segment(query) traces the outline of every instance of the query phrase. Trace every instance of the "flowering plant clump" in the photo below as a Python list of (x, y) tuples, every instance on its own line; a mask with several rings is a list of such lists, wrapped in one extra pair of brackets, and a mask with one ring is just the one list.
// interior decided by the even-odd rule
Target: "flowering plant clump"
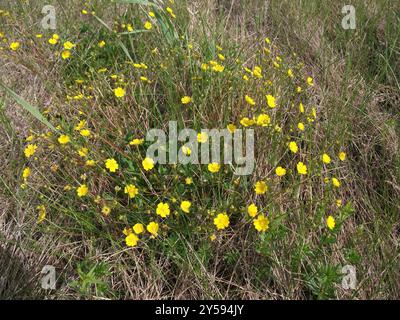
[[(132, 256), (153, 262), (160, 257), (183, 262), (186, 256), (194, 257), (206, 266), (211, 266), (211, 257), (216, 257), (225, 263), (226, 269), (215, 263), (216, 277), (223, 278), (242, 264), (237, 252), (253, 254), (250, 263), (261, 279), (273, 269), (268, 265), (283, 247), (290, 247), (293, 252), (293, 272), (311, 268), (305, 261), (317, 261), (319, 252), (334, 244), (353, 211), (351, 194), (343, 191), (347, 184), (348, 146), (337, 137), (331, 141), (325, 137), (328, 125), (317, 96), (319, 74), (314, 74), (296, 54), (288, 54), (280, 48), (279, 42), (265, 35), (244, 51), (227, 38), (203, 43), (193, 34), (188, 32), (187, 9), (176, 1), (155, 2), (144, 11), (132, 10), (132, 5), (126, 5), (126, 13), (113, 20), (106, 15), (106, 8), (97, 10), (92, 1), (85, 1), (75, 27), (50, 34), (34, 30), (24, 38), (10, 35), (1, 44), (3, 53), (15, 61), (22, 60), (27, 51), (36, 52), (35, 64), (45, 57), (42, 74), (54, 71), (59, 75), (58, 87), (48, 94), (50, 103), (40, 109), (44, 125), (33, 125), (23, 142), (21, 153), (25, 161), (20, 181), (24, 191), (35, 199), (35, 219), (42, 234), (54, 232), (66, 243), (90, 240), (95, 250), (119, 255), (131, 263)], [(170, 120), (177, 121), (180, 129), (189, 128), (196, 130), (194, 138), (201, 147), (212, 140), (201, 128), (226, 128), (232, 137), (240, 130), (254, 132), (255, 165), (252, 174), (239, 176), (232, 165), (219, 161), (210, 161), (206, 164), (161, 163), (147, 153), (152, 142), (145, 137), (152, 127), (164, 130)], [(178, 149), (183, 157), (196, 157), (195, 150), (180, 139)], [(168, 159), (172, 157), (168, 142), (164, 141)], [(77, 25), (80, 32), (72, 32)]]

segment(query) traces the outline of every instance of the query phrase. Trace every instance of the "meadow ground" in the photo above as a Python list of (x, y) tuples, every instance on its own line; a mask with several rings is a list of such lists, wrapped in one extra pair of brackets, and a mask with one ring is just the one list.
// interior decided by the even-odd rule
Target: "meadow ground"
[[(400, 193), (399, 117), (400, 113), (400, 1), (351, 1), (356, 15), (356, 29), (343, 29), (342, 1), (241, 0), (145, 1), (51, 1), (55, 9), (56, 29), (42, 29), (43, 7), (51, 3), (40, 0), (1, 0), (0, 5), (0, 298), (179, 299), (392, 299), (400, 297), (399, 231)], [(231, 164), (154, 164), (147, 156), (146, 132), (155, 127), (166, 131), (172, 119), (182, 129), (228, 128), (230, 132), (255, 130), (255, 169), (250, 175), (236, 176)], [(55, 267), (58, 282), (55, 291), (41, 288), (42, 268), (47, 264)], [(355, 270), (354, 289), (343, 286), (343, 266)], [(196, 136), (199, 145), (206, 143), (209, 136)], [(181, 149), (189, 158), (195, 148)]]

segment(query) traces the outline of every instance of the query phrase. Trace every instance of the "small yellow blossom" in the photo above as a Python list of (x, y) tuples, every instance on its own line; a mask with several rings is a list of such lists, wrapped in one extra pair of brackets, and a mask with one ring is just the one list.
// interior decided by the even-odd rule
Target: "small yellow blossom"
[(114, 93), (117, 98), (121, 98), (125, 96), (125, 92), (126, 93), (124, 89), (120, 87), (116, 87), (118, 88), (114, 89)]
[(156, 214), (162, 217), (163, 218), (165, 218), (170, 215), (170, 210), (169, 205), (170, 204), (161, 202), (157, 205)]
[(326, 220), (327, 227), (331, 230), (333, 230), (335, 227), (335, 220), (333, 216), (329, 215)]
[(30, 176), (31, 172), (30, 168), (28, 167), (26, 167), (23, 171), (22, 176), (24, 180), (25, 178), (25, 180)]
[(129, 195), (129, 198), (134, 198), (138, 193), (138, 189), (135, 185), (131, 184), (127, 184), (129, 185), (126, 185), (124, 189), (124, 193)]
[(131, 145), (140, 145), (144, 143), (144, 139), (134, 138), (136, 139), (134, 139), (128, 143)]
[(142, 162), (142, 165), (145, 170), (148, 171), (154, 168), (154, 160), (151, 158), (146, 157)]
[(105, 165), (108, 170), (109, 168), (109, 171), (113, 173), (117, 171), (115, 170), (118, 170), (119, 166), (116, 160), (112, 158), (111, 159), (107, 159), (105, 162)]
[(88, 192), (88, 188), (87, 185), (83, 184), (84, 185), (80, 185), (77, 189), (77, 193), (78, 197), (82, 197), (86, 196)]
[(111, 211), (110, 207), (109, 207), (105, 205), (106, 206), (103, 206), (102, 210), (102, 214), (105, 214), (103, 215), (107, 216), (109, 215)]
[(136, 223), (132, 228), (132, 229), (134, 232), (135, 233), (139, 235), (140, 234), (144, 232), (144, 228), (143, 224), (139, 223)]
[(259, 215), (254, 221), (254, 226), (257, 231), (261, 232), (265, 232), (269, 227), (269, 219), (263, 215)]
[(295, 141), (291, 141), (290, 143), (289, 141), (289, 148), (291, 152), (296, 153), (298, 152), (298, 147), (296, 142)]
[(340, 188), (340, 184), (341, 185), (339, 180), (337, 178), (333, 177), (332, 180), (332, 182), (333, 186), (338, 188), (339, 186)]
[(134, 233), (130, 233), (125, 239), (126, 245), (130, 247), (135, 247), (137, 244), (139, 239)]
[(247, 209), (247, 211), (250, 217), (254, 218), (258, 213), (258, 209), (256, 205), (254, 204), (250, 204)]
[(346, 157), (346, 153), (342, 151), (342, 152), (339, 153), (339, 157), (340, 161), (345, 161)]
[(192, 100), (192, 98), (188, 96), (185, 96), (181, 98), (182, 105), (183, 104), (189, 104)]
[(14, 51), (18, 50), (20, 46), (20, 43), (18, 42), (12, 42), (10, 45), (10, 49)]
[(322, 155), (322, 159), (323, 163), (328, 164), (331, 162), (331, 159), (329, 155), (325, 153)]
[(265, 194), (267, 192), (268, 188), (268, 187), (264, 181), (260, 181), (256, 182), (255, 186), (255, 190), (256, 194), (260, 194), (258, 195)]
[(236, 127), (235, 125), (231, 123), (232, 124), (228, 124), (227, 127), (228, 131), (232, 134), (235, 132), (236, 128)]
[(299, 122), (297, 126), (300, 131), (304, 131), (305, 130), (305, 126), (304, 125), (301, 121), (300, 124)]
[(62, 135), (58, 138), (58, 142), (61, 144), (66, 144), (70, 142), (70, 140), (69, 136), (66, 135)]
[(197, 141), (200, 143), (204, 143), (207, 142), (208, 138), (208, 137), (207, 133), (203, 132), (199, 133), (198, 133), (197, 137)]
[(84, 137), (89, 137), (91, 135), (91, 131), (88, 129), (83, 129), (80, 131), (80, 135)]
[(159, 227), (158, 223), (154, 222), (150, 222), (147, 226), (146, 228), (149, 233), (153, 235), (152, 236), (156, 237), (158, 233)]
[(208, 164), (208, 170), (212, 173), (217, 173), (220, 169), (220, 164), (215, 162)]
[(278, 166), (275, 171), (276, 175), (280, 177), (285, 175), (286, 173), (286, 169), (282, 168), (284, 167)]
[(271, 121), (270, 117), (268, 116), (270, 115), (264, 114), (260, 114), (257, 118), (257, 125), (262, 126), (264, 127), (269, 125)]
[(185, 200), (181, 202), (180, 207), (181, 208), (183, 212), (188, 213), (189, 213), (191, 205), (191, 202), (186, 200)]
[(152, 28), (152, 23), (148, 21), (146, 21), (144, 25), (144, 28), (147, 30), (151, 30)]
[(215, 219), (214, 217), (214, 224), (217, 228), (218, 230), (222, 230), (228, 227), (230, 222), (229, 219), (228, 215), (225, 213), (219, 213)]
[(276, 104), (275, 97), (274, 97), (271, 95), (266, 95), (267, 103), (270, 108), (275, 108), (276, 106)]
[(302, 175), (306, 175), (307, 173), (307, 166), (302, 162), (298, 162), (297, 165), (297, 169), (298, 173)]
[(256, 104), (254, 100), (254, 98), (253, 100), (250, 96), (246, 95), (245, 98), (246, 102), (252, 106), (254, 106)]

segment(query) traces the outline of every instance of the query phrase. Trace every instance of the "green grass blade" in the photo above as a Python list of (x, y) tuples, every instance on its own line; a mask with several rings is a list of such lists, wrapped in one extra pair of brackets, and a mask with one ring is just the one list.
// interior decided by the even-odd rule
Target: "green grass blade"
[(20, 96), (1, 82), (0, 81), (0, 86), (4, 88), (7, 93), (20, 105), (37, 119), (45, 125), (50, 129), (54, 131), (56, 131), (56, 130), (52, 125), (41, 113), (37, 107), (33, 106), (30, 104)]

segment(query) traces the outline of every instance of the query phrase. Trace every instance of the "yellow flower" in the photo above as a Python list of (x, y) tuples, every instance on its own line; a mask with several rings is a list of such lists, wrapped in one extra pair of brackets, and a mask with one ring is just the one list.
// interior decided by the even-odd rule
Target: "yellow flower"
[(62, 135), (58, 138), (58, 142), (61, 144), (66, 144), (70, 142), (70, 140), (69, 136), (66, 135)]
[(235, 132), (236, 128), (237, 127), (233, 124), (228, 124), (227, 127), (228, 131), (232, 134)]
[(183, 146), (182, 145), (182, 150), (183, 154), (187, 155), (185, 156), (190, 156), (191, 154), (191, 149), (189, 147)]
[(134, 198), (138, 193), (138, 189), (135, 185), (131, 184), (127, 184), (129, 185), (126, 185), (124, 189), (124, 193), (129, 195), (129, 198)]
[(203, 132), (199, 133), (198, 133), (197, 137), (197, 141), (200, 143), (204, 143), (207, 142), (208, 138), (208, 137), (207, 133)]
[(86, 163), (87, 166), (94, 166), (95, 165), (95, 161), (93, 160), (87, 160)]
[(332, 182), (333, 186), (338, 187), (336, 188), (340, 187), (340, 182), (337, 178), (333, 177), (332, 180)]
[(224, 70), (224, 66), (217, 64), (212, 67), (213, 71), (218, 72), (223, 72)]
[(130, 228), (125, 227), (123, 231), (122, 231), (125, 236), (127, 236), (133, 232), (134, 231)]
[(212, 173), (217, 173), (220, 169), (220, 164), (215, 162), (208, 164), (208, 170)]
[(210, 237), (210, 238), (211, 241), (215, 241), (216, 239), (216, 235), (214, 234), (213, 233)]
[(264, 114), (260, 114), (257, 118), (257, 125), (262, 126), (264, 127), (269, 125), (271, 120), (269, 116), (270, 115)]
[(185, 183), (188, 185), (192, 184), (193, 183), (192, 178), (188, 177), (185, 179)]
[(106, 216), (108, 216), (110, 214), (111, 210), (108, 206), (104, 205), (106, 206), (103, 206), (102, 211), (102, 213)]
[(140, 145), (144, 143), (144, 139), (140, 139), (136, 138), (134, 139), (128, 143), (131, 145)]
[(133, 231), (137, 234), (140, 234), (144, 232), (144, 228), (143, 224), (139, 223), (137, 223), (132, 227)]
[(313, 80), (313, 78), (312, 77), (308, 77), (307, 79), (307, 83), (309, 86), (313, 86), (314, 85)]
[(192, 98), (188, 96), (185, 96), (181, 98), (182, 105), (183, 104), (187, 104), (191, 102), (192, 100)]
[(288, 69), (287, 73), (289, 77), (293, 78), (293, 71), (290, 69)]
[(64, 43), (64, 49), (66, 50), (70, 50), (76, 46), (72, 43), (73, 42), (68, 41)]
[(84, 129), (80, 131), (80, 135), (82, 135), (84, 137), (88, 137), (92, 134), (91, 133), (89, 129)]
[(130, 233), (125, 239), (126, 245), (130, 247), (135, 247), (137, 244), (139, 239), (134, 233)]
[(299, 105), (299, 111), (300, 113), (304, 113), (305, 111), (304, 106), (301, 102)]
[(276, 106), (275, 98), (271, 95), (266, 95), (267, 103), (270, 108), (275, 108)]
[(154, 168), (154, 160), (151, 158), (146, 157), (142, 162), (142, 165), (145, 170), (148, 171)]
[(24, 151), (25, 157), (29, 158), (30, 157), (34, 155), (36, 151), (37, 147), (37, 145), (35, 144), (28, 144), (25, 149)]
[(37, 207), (38, 213), (38, 223), (41, 223), (46, 217), (46, 209), (44, 205), (40, 205)]
[(275, 171), (276, 175), (280, 177), (285, 175), (286, 173), (286, 169), (282, 168), (284, 167), (278, 166)]
[(82, 185), (80, 185), (77, 189), (77, 193), (78, 197), (83, 197), (87, 195), (88, 191), (88, 187), (84, 184)]
[(148, 21), (146, 21), (144, 25), (144, 28), (147, 30), (151, 30), (152, 28), (152, 23)]
[(299, 124), (298, 122), (298, 126), (297, 126), (300, 131), (304, 131), (305, 129), (305, 128), (304, 124), (300, 122)]
[(52, 38), (48, 40), (49, 43), (53, 45), (56, 45), (58, 42), (58, 40), (54, 38)]
[(256, 105), (255, 104), (255, 102), (250, 96), (246, 95), (245, 98), (246, 102), (252, 106)]
[(162, 217), (163, 218), (165, 218), (170, 215), (170, 210), (169, 205), (170, 204), (161, 202), (157, 205), (156, 214)]
[(181, 202), (180, 207), (185, 213), (189, 213), (191, 205), (191, 202), (186, 200), (185, 200)]
[(336, 202), (335, 201), (337, 207), (341, 207), (342, 205), (342, 200), (341, 199), (337, 199)]
[(289, 148), (291, 152), (296, 153), (298, 152), (298, 147), (296, 142), (295, 141), (291, 141), (289, 144)]
[(298, 162), (297, 165), (297, 169), (298, 173), (302, 175), (306, 175), (307, 173), (307, 166), (302, 162)]
[(100, 41), (98, 44), (99, 48), (103, 48), (106, 44), (106, 42), (104, 41)]
[(257, 231), (261, 232), (265, 232), (269, 227), (269, 219), (263, 215), (259, 215), (254, 221), (254, 226)]
[(148, 13), (150, 17), (155, 18), (155, 13), (151, 11)]
[(250, 217), (254, 218), (257, 214), (258, 213), (258, 209), (256, 205), (254, 204), (250, 204), (247, 209), (247, 211)]
[(116, 160), (112, 158), (111, 159), (107, 159), (105, 163), (106, 168), (110, 170), (109, 171), (113, 173), (117, 171), (115, 170), (118, 170), (119, 166)]
[(246, 127), (250, 126), (254, 124), (254, 120), (250, 119), (246, 117), (245, 117), (240, 120), (240, 124), (244, 126), (245, 127)]
[(62, 59), (65, 59), (63, 60), (70, 58), (71, 54), (71, 52), (67, 50), (63, 50), (65, 51), (62, 51), (61, 55)]
[(268, 188), (268, 187), (264, 181), (260, 181), (256, 182), (255, 186), (255, 190), (256, 194), (260, 194), (258, 195), (265, 194), (267, 192)]
[(85, 126), (86, 124), (86, 120), (84, 120), (80, 121), (75, 127), (74, 130), (78, 131), (82, 130)]
[(214, 217), (214, 224), (217, 228), (218, 230), (222, 230), (228, 227), (230, 222), (229, 219), (228, 215), (225, 213), (219, 213), (215, 219)]
[(148, 232), (154, 236), (154, 237), (157, 236), (159, 228), (159, 227), (158, 223), (154, 222), (150, 222), (147, 226), (146, 228)]
[(324, 153), (322, 157), (322, 159), (323, 163), (328, 164), (331, 162), (331, 159), (329, 155), (325, 153)]
[(326, 223), (329, 229), (332, 230), (335, 228), (335, 218), (334, 220), (333, 216), (329, 215), (326, 220)]
[(26, 167), (23, 171), (22, 176), (25, 180), (26, 179), (30, 176), (31, 172), (30, 168), (28, 167)]
[(18, 42), (12, 42), (10, 45), (10, 49), (14, 51), (18, 50), (20, 46), (20, 43)]
[(89, 150), (87, 148), (83, 147), (82, 148), (78, 150), (78, 154), (82, 157), (86, 157), (88, 154)]
[(342, 152), (339, 153), (339, 158), (342, 162), (343, 161), (346, 159), (346, 153), (342, 151)]
[(116, 87), (118, 88), (114, 89), (114, 93), (117, 98), (121, 98), (125, 96), (125, 92), (126, 93), (124, 89), (120, 87)]

